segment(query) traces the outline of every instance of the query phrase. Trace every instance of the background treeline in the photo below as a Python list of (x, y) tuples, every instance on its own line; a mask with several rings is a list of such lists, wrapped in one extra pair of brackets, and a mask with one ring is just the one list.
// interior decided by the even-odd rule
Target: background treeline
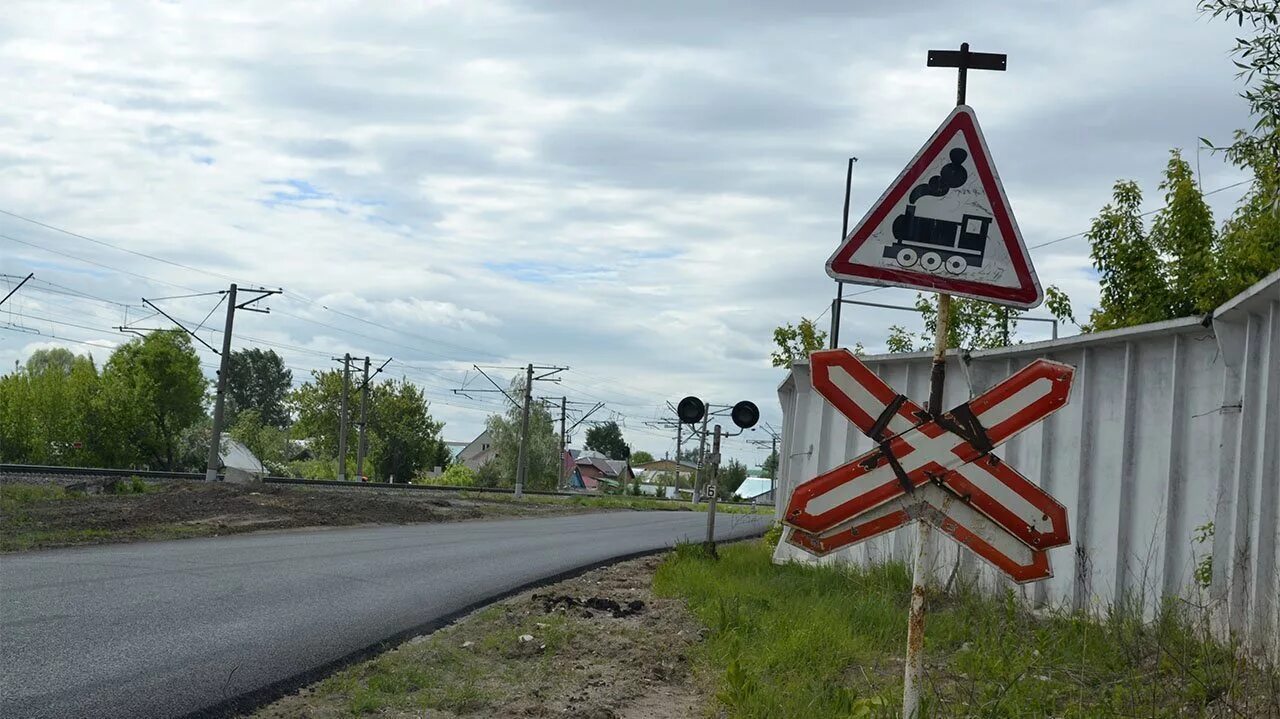
[[(0, 462), (190, 471), (204, 469), (211, 433), (212, 390), (189, 338), (178, 331), (157, 331), (116, 348), (99, 369), (92, 357), (57, 348), (36, 351), (25, 364), (0, 377)], [(292, 374), (275, 351), (254, 349), (235, 350), (230, 359), (226, 413), (228, 434), (248, 446), (275, 475), (336, 478), (341, 372), (313, 372), (310, 379), (294, 388)], [(366, 475), (376, 480), (409, 481), (437, 466), (447, 466), (450, 454), (441, 438), (443, 424), (432, 419), (423, 391), (405, 380), (390, 379), (370, 383)], [(353, 380), (348, 433), (348, 476), (354, 477), (358, 431), (359, 383)]]

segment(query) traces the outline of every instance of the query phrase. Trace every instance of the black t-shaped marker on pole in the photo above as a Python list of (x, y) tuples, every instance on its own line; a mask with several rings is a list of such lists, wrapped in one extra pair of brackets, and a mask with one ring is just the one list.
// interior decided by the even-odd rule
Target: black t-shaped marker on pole
[(1007, 70), (1007, 55), (1000, 53), (978, 53), (970, 52), (968, 43), (962, 43), (960, 50), (929, 50), (926, 66), (933, 67), (958, 67), (957, 105), (965, 104), (968, 69), (1003, 71)]

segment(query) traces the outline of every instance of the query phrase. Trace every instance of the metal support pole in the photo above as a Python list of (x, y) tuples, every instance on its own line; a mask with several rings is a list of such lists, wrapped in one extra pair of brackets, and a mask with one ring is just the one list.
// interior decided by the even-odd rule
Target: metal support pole
[[(923, 649), (926, 611), (926, 590), (934, 561), (930, 526), (918, 520), (918, 537), (913, 569), (913, 583), (908, 625), (907, 651), (904, 672), (903, 719), (920, 719), (920, 701), (923, 684)], [(951, 296), (939, 293), (934, 348), (927, 412), (936, 417), (941, 415), (945, 378), (945, 367), (951, 311)], [(970, 54), (968, 43), (962, 43), (959, 53), (931, 51), (928, 66), (958, 67), (956, 105), (966, 104), (967, 71), (971, 66), (980, 69), (1000, 71), (1005, 70), (1006, 56), (984, 53)], [(944, 504), (944, 514), (948, 505)]]
[[(931, 529), (928, 524), (918, 520), (917, 546), (914, 559), (912, 590), (908, 624), (907, 648), (904, 677), (903, 719), (919, 719), (920, 696), (923, 683), (923, 649), (926, 609), (926, 591), (934, 561), (931, 543)], [(939, 294), (937, 320), (928, 412), (937, 417), (941, 412), (945, 375), (945, 358), (950, 317), (950, 295)]]
[(363, 481), (364, 477), (364, 462), (367, 450), (366, 428), (367, 420), (367, 407), (369, 392), (369, 379), (370, 358), (365, 356), (363, 366), (363, 381), (361, 387), (360, 421), (357, 451), (357, 478)]
[[(837, 280), (837, 295), (832, 308), (832, 325), (830, 333), (830, 349), (839, 348), (839, 336), (841, 324), (841, 316), (843, 293), (843, 282)], [(846, 179), (846, 189), (842, 217), (842, 234), (840, 240), (842, 244), (848, 235), (849, 211), (851, 197), (852, 175), (854, 163), (859, 160), (855, 157), (850, 157), (848, 161)]]
[(349, 353), (345, 353), (343, 357), (343, 385), (340, 406), (340, 417), (337, 480), (346, 481), (346, 469), (345, 462), (347, 454), (348, 410), (348, 400), (350, 377), (350, 365), (351, 357)]
[(22, 287), (28, 281), (33, 278), (34, 272), (30, 273), (24, 278), (11, 290), (2, 298), (0, 298), (0, 305), (2, 305)]
[(514, 494), (515, 498), (522, 498), (523, 489), (527, 476), (528, 444), (529, 427), (532, 398), (533, 364), (528, 364), (526, 370), (526, 379), (523, 404), (522, 421), (516, 481)]
[(771, 438), (771, 457), (773, 461), (773, 466), (770, 477), (771, 485), (771, 490), (770, 494), (772, 503), (777, 507), (776, 482), (778, 467), (780, 463), (780, 459), (777, 455), (777, 445), (778, 437), (774, 433)]
[(705, 546), (708, 552), (712, 557), (716, 557), (716, 546), (714, 533), (715, 527), (716, 505), (719, 491), (718, 480), (718, 474), (720, 459), (721, 426), (717, 423), (714, 427), (714, 434), (712, 454), (710, 460), (712, 467), (711, 477), (708, 487), (714, 487), (714, 491), (708, 491), (707, 526), (707, 532)]
[(225, 399), (228, 380), (231, 349), (231, 342), (236, 304), (237, 285), (233, 282), (230, 286), (224, 327), (222, 348), (212, 424), (212, 430), (205, 477), (205, 481), (216, 481), (220, 464), (221, 435), (223, 427)]

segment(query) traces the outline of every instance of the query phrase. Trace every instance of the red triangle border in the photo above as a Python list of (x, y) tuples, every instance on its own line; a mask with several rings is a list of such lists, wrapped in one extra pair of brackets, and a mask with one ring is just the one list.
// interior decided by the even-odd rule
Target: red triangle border
[[(956, 108), (859, 223), (827, 262), (827, 273), (836, 280), (911, 287), (955, 294), (1028, 309), (1038, 306), (1043, 298), (1042, 291), (997, 175), (991, 163), (989, 150), (979, 129), (972, 108), (962, 105)], [(1003, 238), (1019, 283), (1019, 287), (1006, 287), (972, 280), (954, 279), (932, 274), (884, 267), (873, 267), (850, 262), (851, 255), (868, 240), (872, 232), (884, 223), (888, 214), (914, 185), (957, 132), (965, 134), (973, 163), (984, 190), (991, 201), (992, 213)]]

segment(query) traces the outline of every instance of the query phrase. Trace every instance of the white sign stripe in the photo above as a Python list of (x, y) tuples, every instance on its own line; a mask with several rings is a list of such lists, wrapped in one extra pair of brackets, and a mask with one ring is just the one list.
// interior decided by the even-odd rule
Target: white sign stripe
[[(855, 379), (845, 368), (838, 366), (830, 366), (828, 373), (831, 382), (856, 405), (864, 410), (874, 420), (882, 414), (887, 405), (874, 396), (866, 387)], [(893, 436), (910, 430), (915, 425), (896, 412), (887, 425), (888, 436)]]
[(994, 499), (1038, 532), (1043, 533), (1053, 532), (1052, 522), (1043, 512), (986, 470), (980, 462), (960, 466), (954, 470), (974, 485), (978, 490)]
[(978, 417), (983, 427), (990, 429), (998, 425), (1035, 402), (1051, 394), (1054, 390), (1054, 384), (1052, 379), (1042, 377), (1036, 379), (1004, 400), (990, 407)]
[(931, 484), (926, 484), (918, 488), (916, 494), (939, 513), (938, 521), (943, 519), (943, 515), (948, 516), (961, 526), (973, 533), (1001, 553), (1023, 566), (1029, 565), (1034, 561), (1033, 550), (987, 517), (971, 507), (955, 498), (944, 490)]

